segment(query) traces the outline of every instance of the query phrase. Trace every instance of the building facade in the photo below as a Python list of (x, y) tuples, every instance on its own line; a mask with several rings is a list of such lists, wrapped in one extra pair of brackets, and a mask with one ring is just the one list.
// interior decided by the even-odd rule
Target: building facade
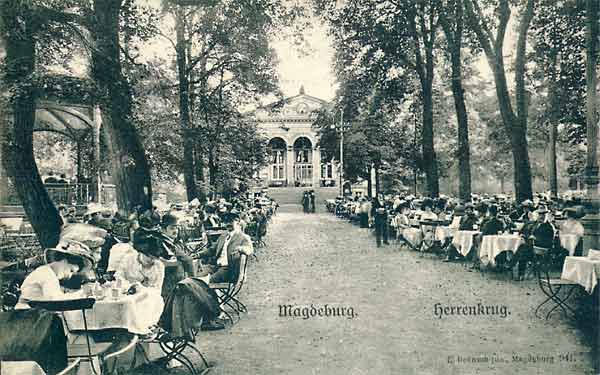
[(258, 175), (264, 186), (280, 187), (287, 186), (335, 186), (340, 182), (336, 164), (329, 160), (323, 160), (316, 131), (312, 127), (315, 117), (314, 111), (328, 105), (326, 101), (306, 94), (302, 87), (299, 94), (257, 109), (253, 114), (260, 130), (268, 139), (269, 164)]

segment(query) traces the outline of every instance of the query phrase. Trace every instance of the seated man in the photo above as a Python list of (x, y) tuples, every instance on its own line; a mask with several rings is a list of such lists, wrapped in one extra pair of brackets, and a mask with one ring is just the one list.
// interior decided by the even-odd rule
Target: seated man
[(224, 216), (227, 232), (221, 235), (214, 246), (207, 252), (209, 263), (203, 266), (203, 276), (199, 278), (207, 283), (235, 282), (239, 274), (239, 263), (241, 254), (251, 255), (253, 252), (253, 246), (250, 237), (242, 232), (239, 223), (239, 214), (233, 210), (232, 212)]
[(481, 236), (490, 235), (496, 235), (504, 231), (504, 222), (498, 218), (498, 208), (495, 204), (488, 207), (487, 215), (489, 215), (483, 220), (481, 228)]
[(526, 243), (521, 245), (516, 252), (513, 265), (518, 263), (518, 272), (519, 280), (523, 280), (527, 264), (529, 261), (533, 261), (535, 255), (533, 250), (533, 246), (541, 247), (549, 250), (552, 249), (553, 245), (555, 230), (552, 224), (546, 220), (546, 215), (548, 212), (545, 206), (540, 206), (537, 211), (536, 220), (529, 225), (523, 227), (521, 234), (525, 239)]

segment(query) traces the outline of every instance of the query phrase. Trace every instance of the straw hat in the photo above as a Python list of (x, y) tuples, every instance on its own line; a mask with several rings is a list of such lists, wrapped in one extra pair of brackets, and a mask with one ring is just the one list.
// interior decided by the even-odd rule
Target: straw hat
[(95, 263), (94, 258), (91, 251), (89, 247), (82, 243), (77, 241), (64, 239), (60, 241), (54, 248), (50, 248), (46, 249), (44, 255), (47, 263), (55, 262), (56, 257), (60, 254), (66, 254), (79, 257), (83, 260), (84, 265), (83, 269), (89, 270), (93, 269)]
[(89, 205), (88, 203), (87, 209), (85, 215), (91, 215), (96, 213), (100, 213), (105, 210), (104, 209), (100, 204), (96, 203), (90, 203)]
[(75, 241), (83, 244), (91, 249), (101, 247), (105, 243), (108, 232), (104, 229), (93, 225), (80, 223), (75, 223), (65, 227), (60, 235), (60, 241)]

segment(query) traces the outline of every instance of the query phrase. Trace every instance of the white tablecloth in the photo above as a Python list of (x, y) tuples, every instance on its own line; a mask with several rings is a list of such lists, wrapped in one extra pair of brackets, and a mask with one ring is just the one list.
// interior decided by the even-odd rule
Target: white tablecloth
[(594, 259), (590, 259), (586, 257), (581, 257), (567, 256), (564, 263), (561, 278), (575, 282), (584, 287), (587, 292), (591, 294), (598, 282), (598, 278), (600, 277), (600, 260)]
[(44, 375), (46, 374), (42, 368), (34, 361), (0, 361), (0, 375)]
[(479, 231), (471, 231), (466, 230), (462, 231), (457, 231), (454, 235), (452, 243), (462, 256), (467, 256), (471, 249), (473, 245), (474, 240), (474, 236), (480, 233)]
[[(149, 307), (149, 304), (154, 304), (153, 299), (158, 297), (146, 292), (140, 292), (133, 295), (129, 295), (121, 294), (116, 300), (110, 295), (105, 296), (103, 300), (97, 300), (92, 309), (86, 310), (86, 315), (88, 330), (99, 330), (113, 328), (122, 328), (127, 330), (132, 333), (144, 333), (151, 324), (155, 324), (158, 322), (149, 322), (149, 311), (154, 307)], [(84, 324), (81, 310), (64, 312), (64, 317), (67, 323), (69, 330), (84, 330)], [(111, 290), (106, 290), (109, 294)]]
[(494, 266), (495, 264), (495, 259), (501, 252), (506, 251), (516, 252), (518, 248), (525, 241), (518, 235), (514, 235), (507, 234), (503, 235), (485, 235), (483, 237), (479, 252), (479, 257), (482, 264)]
[(407, 228), (402, 231), (402, 233), (403, 237), (414, 247), (418, 247), (420, 246), (423, 239), (423, 236), (421, 230), (416, 228)]
[(435, 239), (443, 243), (445, 242), (447, 238), (451, 238), (453, 235), (451, 229), (447, 226), (437, 226), (435, 232)]
[(578, 245), (581, 238), (578, 235), (574, 234), (563, 234), (559, 233), (560, 243), (562, 247), (569, 251), (569, 255), (572, 256), (574, 255), (577, 245)]

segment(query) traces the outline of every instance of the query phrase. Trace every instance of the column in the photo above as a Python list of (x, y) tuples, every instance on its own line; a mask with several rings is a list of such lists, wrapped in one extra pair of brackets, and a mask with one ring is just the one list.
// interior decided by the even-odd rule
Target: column
[(293, 146), (289, 145), (287, 146), (286, 165), (286, 172), (287, 186), (294, 186), (294, 170), (293, 170), (295, 159), (293, 152)]
[(313, 174), (312, 179), (313, 183), (313, 187), (320, 187), (321, 160), (320, 147), (316, 146), (313, 149), (312, 156)]
[(100, 134), (102, 122), (101, 113), (99, 106), (95, 106), (93, 110), (93, 115), (92, 117), (94, 126), (93, 131), (93, 159), (91, 175), (91, 186), (90, 186), (92, 194), (91, 194), (93, 202), (99, 203), (101, 200), (100, 193), (101, 195), (100, 162)]

